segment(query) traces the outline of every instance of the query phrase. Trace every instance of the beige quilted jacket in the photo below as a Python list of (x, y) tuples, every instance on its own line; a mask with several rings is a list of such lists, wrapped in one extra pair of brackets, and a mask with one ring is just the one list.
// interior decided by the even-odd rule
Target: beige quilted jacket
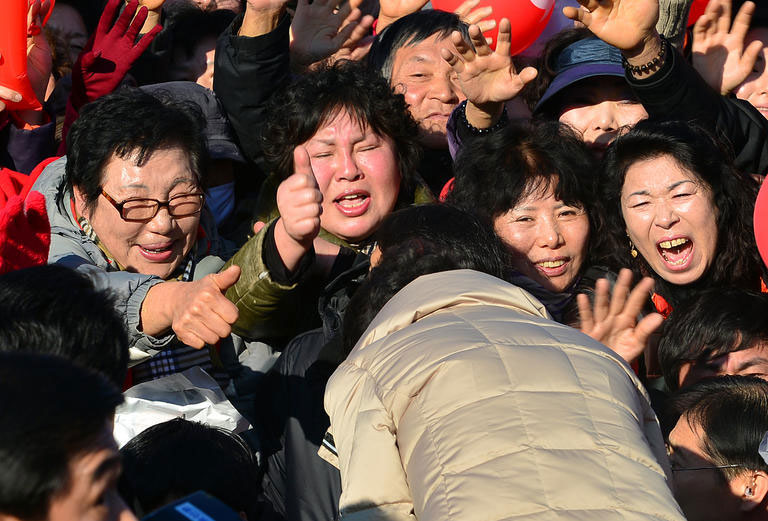
[(423, 276), (399, 292), (379, 313), (347, 359), (330, 378), (324, 399), (338, 453), (343, 489), (340, 504), (343, 519), (460, 521), (499, 520), (685, 520), (667, 485), (667, 463), (662, 436), (646, 394), (628, 365), (606, 348), (578, 331), (550, 320), (543, 306), (527, 292), (493, 277), (466, 269)]

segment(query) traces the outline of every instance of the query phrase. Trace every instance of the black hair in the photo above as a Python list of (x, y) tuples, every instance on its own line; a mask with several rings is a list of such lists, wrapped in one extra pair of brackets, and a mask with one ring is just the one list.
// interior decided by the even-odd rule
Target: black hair
[(67, 137), (67, 154), (66, 173), (67, 189), (77, 187), (84, 192), (86, 206), (92, 208), (100, 195), (104, 181), (104, 168), (114, 155), (122, 159), (132, 158), (138, 166), (144, 165), (157, 150), (179, 147), (188, 154), (190, 168), (201, 185), (207, 156), (203, 131), (205, 121), (199, 107), (192, 102), (178, 101), (161, 92), (151, 94), (136, 88), (125, 87), (84, 106), (78, 118), (73, 124)]
[(128, 442), (120, 451), (123, 457), (123, 471), (118, 487), (121, 494), (140, 516), (199, 490), (205, 491), (223, 502), (236, 511), (245, 513), (254, 520), (255, 495), (258, 490), (258, 476), (256, 459), (248, 445), (235, 434), (199, 423), (177, 418), (150, 427)]
[(46, 519), (51, 500), (70, 486), (70, 460), (94, 447), (123, 398), (118, 389), (99, 374), (74, 365), (63, 358), (16, 352), (0, 352), (0, 460), (0, 512), (23, 519)]
[(421, 10), (400, 18), (388, 26), (377, 36), (372, 45), (367, 58), (369, 65), (386, 79), (391, 81), (395, 56), (398, 50), (404, 47), (415, 45), (437, 34), (439, 39), (449, 38), (453, 31), (459, 31), (467, 42), (471, 42), (468, 31), (468, 26), (454, 13), (438, 10)]
[(704, 362), (728, 353), (753, 347), (757, 344), (768, 343), (768, 295), (734, 288), (716, 288), (695, 293), (676, 307), (664, 324), (662, 335), (658, 350), (659, 359), (666, 384), (670, 390), (677, 390), (681, 366), (687, 362)]
[[(640, 122), (624, 135), (617, 138), (608, 150), (603, 166), (601, 199), (606, 205), (606, 231), (615, 245), (608, 261), (615, 269), (631, 265), (637, 272), (654, 277), (657, 282), (655, 291), (666, 299), (673, 307), (689, 292), (700, 288), (734, 286), (746, 289), (759, 289), (761, 264), (754, 238), (752, 216), (758, 188), (755, 179), (734, 168), (732, 151), (722, 142), (696, 123), (679, 121), (655, 122), (645, 120)], [(673, 158), (680, 166), (694, 174), (711, 192), (717, 212), (716, 220), (718, 235), (714, 261), (700, 280), (683, 287), (669, 283), (655, 273), (640, 254), (635, 259), (630, 255), (621, 206), (621, 194), (627, 171), (634, 163), (666, 156)]]
[(671, 400), (671, 410), (683, 421), (687, 421), (691, 427), (699, 427), (702, 434), (703, 450), (715, 465), (739, 465), (739, 467), (722, 469), (721, 477), (732, 478), (750, 470), (759, 470), (768, 473), (768, 466), (757, 450), (768, 429), (768, 382), (754, 376), (735, 376), (731, 375), (705, 379), (681, 391)]
[(501, 130), (467, 142), (462, 148), (454, 164), (455, 182), (447, 202), (477, 216), (492, 229), (494, 220), (516, 206), (528, 195), (542, 193), (551, 187), (556, 198), (571, 206), (584, 209), (589, 218), (592, 241), (595, 245), (588, 250), (592, 252), (599, 250), (594, 232), (601, 224), (602, 220), (595, 198), (596, 163), (593, 156), (584, 143), (570, 128), (555, 121), (524, 124), (512, 124)]
[(447, 205), (429, 204), (402, 209), (387, 216), (376, 233), (377, 245), (381, 252), (380, 264), (372, 269), (368, 279), (362, 283), (349, 303), (343, 322), (343, 345), (348, 354), (380, 309), (401, 289), (420, 276), (437, 272), (461, 269), (471, 269), (502, 278), (507, 260), (507, 253), (501, 242), (490, 228), (469, 213)]
[(420, 153), (417, 125), (410, 114), (403, 96), (394, 93), (386, 81), (363, 64), (347, 61), (340, 61), (310, 73), (278, 95), (272, 97), (267, 110), (268, 118), (262, 137), (264, 156), (280, 179), (285, 179), (293, 173), (293, 154), (295, 147), (307, 141), (325, 124), (342, 111), (348, 112), (352, 118), (381, 136), (390, 138), (394, 143), (401, 178), (400, 201), (411, 201)]
[(122, 385), (127, 371), (128, 355), (128, 338), (123, 321), (115, 308), (115, 301), (109, 293), (96, 289), (91, 281), (83, 275), (67, 267), (55, 265), (46, 265), (10, 272), (0, 276), (0, 351), (23, 351), (33, 353), (53, 355), (69, 359), (76, 364), (102, 373), (118, 386)]

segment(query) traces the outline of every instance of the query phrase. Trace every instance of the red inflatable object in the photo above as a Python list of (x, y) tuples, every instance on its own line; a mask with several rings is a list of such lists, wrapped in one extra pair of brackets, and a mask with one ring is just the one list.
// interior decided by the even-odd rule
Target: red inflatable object
[[(491, 6), (493, 10), (492, 18), (497, 21), (497, 28), (483, 34), (487, 37), (493, 38), (493, 49), (497, 41), (498, 23), (503, 17), (511, 21), (511, 55), (517, 55), (533, 43), (545, 28), (551, 16), (554, 9), (555, 0), (482, 0), (476, 8)], [(453, 12), (462, 4), (464, 0), (432, 0), (432, 8)]]
[[(40, 109), (41, 107), (27, 77), (27, 15), (29, 7), (28, 0), (3, 0), (2, 13), (0, 17), (0, 84), (21, 94), (23, 100), (19, 102), (5, 102), (8, 111), (14, 111), (30, 109)], [(52, 11), (52, 4), (47, 14)]]

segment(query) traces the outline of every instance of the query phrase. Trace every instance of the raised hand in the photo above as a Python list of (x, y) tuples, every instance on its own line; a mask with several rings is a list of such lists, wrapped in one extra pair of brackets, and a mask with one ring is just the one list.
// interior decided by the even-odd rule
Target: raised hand
[(425, 6), (428, 0), (380, 0), (379, 3), (380, 8), (377, 29), (379, 33), (386, 27), (401, 17), (405, 16), (420, 10)]
[(632, 271), (623, 268), (619, 275), (611, 295), (608, 281), (604, 279), (598, 280), (595, 287), (595, 297), (594, 306), (590, 305), (589, 297), (583, 293), (576, 296), (581, 323), (581, 331), (610, 348), (629, 363), (637, 359), (645, 349), (651, 334), (659, 328), (663, 322), (663, 317), (657, 313), (649, 313), (638, 322), (637, 318), (648, 299), (653, 287), (653, 279), (646, 277), (632, 289)]
[(51, 8), (51, 0), (32, 0), (29, 5), (27, 20), (28, 29), (27, 48), (27, 75), (38, 100), (42, 103), (45, 102), (53, 65), (51, 50), (44, 35), (40, 29)]
[(362, 17), (362, 12), (347, 1), (336, 11), (337, 2), (333, 0), (314, 0), (310, 5), (309, 0), (298, 0), (296, 12), (291, 25), (292, 36), (291, 49), (292, 62), (302, 67), (308, 67), (314, 63), (319, 62), (333, 55), (344, 47), (352, 50), (367, 35), (370, 30), (374, 20), (371, 16)]
[(754, 2), (745, 2), (739, 10), (731, 23), (731, 0), (710, 0), (703, 15), (697, 21), (693, 30), (692, 54), (694, 67), (708, 84), (723, 95), (727, 95), (745, 80), (752, 71), (763, 47), (760, 41), (754, 41), (745, 48), (744, 43), (755, 8)]
[(468, 100), (467, 111), (467, 120), (476, 127), (483, 128), (490, 126), (501, 113), (504, 102), (514, 98), (528, 82), (532, 81), (538, 74), (534, 67), (526, 67), (518, 73), (514, 66), (510, 55), (511, 41), (511, 25), (508, 19), (502, 19), (499, 26), (497, 49), (493, 52), (478, 26), (470, 25), (469, 32), (474, 51), (457, 30), (452, 33), (451, 40), (456, 50), (456, 54), (445, 47), (441, 50), (441, 54), (457, 74), (459, 84)]
[[(495, 19), (489, 18), (493, 13), (493, 8), (489, 6), (477, 8), (480, 0), (466, 0), (454, 11), (460, 18), (463, 21), (469, 25), (477, 25), (483, 33), (491, 30), (495, 28), (497, 24)], [(489, 45), (493, 43), (487, 38)]]
[(201, 348), (208, 344), (214, 344), (231, 333), (231, 325), (238, 319), (238, 311), (236, 306), (225, 297), (226, 290), (236, 283), (240, 276), (240, 267), (235, 265), (219, 273), (209, 275), (197, 281), (191, 282), (179, 282), (172, 309), (171, 327), (179, 340), (186, 344), (196, 348)]
[(569, 18), (582, 23), (596, 36), (605, 42), (623, 51), (627, 57), (645, 54), (643, 51), (658, 37), (655, 27), (659, 17), (659, 0), (578, 0), (581, 8), (567, 7), (563, 8), (563, 14)]
[(280, 216), (275, 226), (274, 236), (277, 248), (286, 267), (290, 272), (297, 267), (301, 259), (312, 247), (313, 242), (320, 232), (320, 220), (323, 198), (314, 175), (307, 150), (302, 146), (298, 146), (294, 151), (294, 173), (280, 184), (277, 191), (277, 203)]

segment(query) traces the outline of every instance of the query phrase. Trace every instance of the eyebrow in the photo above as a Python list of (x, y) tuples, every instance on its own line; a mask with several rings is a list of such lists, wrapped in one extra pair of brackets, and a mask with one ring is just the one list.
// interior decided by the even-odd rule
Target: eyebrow
[(122, 464), (122, 456), (118, 453), (116, 453), (111, 456), (103, 461), (94, 471), (92, 475), (93, 481), (98, 481), (103, 478), (106, 474), (119, 470)]
[(740, 372), (751, 367), (762, 364), (768, 364), (768, 358), (757, 356), (750, 359), (743, 362), (743, 363), (736, 367), (735, 371)]
[[(693, 181), (688, 179), (683, 179), (685, 180), (678, 181), (674, 183), (667, 188), (667, 191), (671, 191), (683, 184), (688, 183), (694, 183)], [(647, 189), (634, 192), (630, 193), (627, 197), (631, 197), (637, 195), (650, 195), (650, 193)]]

